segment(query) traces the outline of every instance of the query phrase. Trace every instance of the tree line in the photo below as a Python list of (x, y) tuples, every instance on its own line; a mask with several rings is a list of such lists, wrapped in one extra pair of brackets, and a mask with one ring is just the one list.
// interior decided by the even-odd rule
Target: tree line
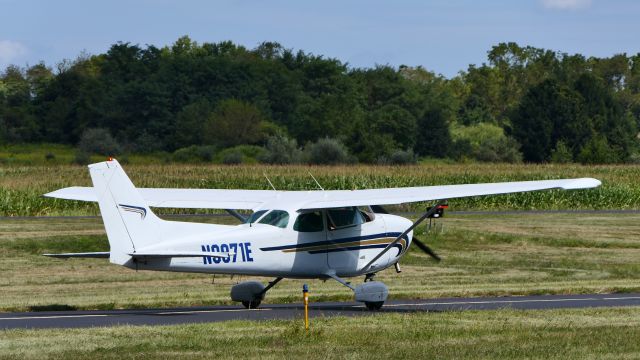
[(640, 55), (619, 54), (608, 58), (588, 57), (510, 43), (500, 43), (488, 51), (487, 63), (472, 66), (449, 79), (420, 67), (380, 65), (372, 68), (354, 68), (340, 60), (286, 48), (275, 42), (265, 42), (251, 50), (228, 41), (198, 44), (186, 36), (164, 48), (117, 42), (105, 54), (85, 55), (50, 66), (40, 63), (29, 67), (9, 66), (0, 75), (0, 143), (64, 143), (100, 153), (132, 152), (137, 153), (164, 152), (187, 158), (227, 151), (230, 163), (238, 153), (257, 152), (262, 162), (285, 163), (308, 161), (386, 163), (410, 162), (419, 157), (447, 158), (479, 161), (616, 163), (638, 161), (638, 127), (640, 120)]

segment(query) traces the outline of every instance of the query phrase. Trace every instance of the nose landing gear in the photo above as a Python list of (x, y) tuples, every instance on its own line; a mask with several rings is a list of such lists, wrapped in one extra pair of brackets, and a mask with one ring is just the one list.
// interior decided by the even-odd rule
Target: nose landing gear
[(354, 291), (355, 301), (363, 302), (368, 310), (376, 311), (381, 309), (388, 296), (388, 289), (384, 283), (373, 280), (375, 273), (370, 273), (365, 276), (365, 282), (355, 287), (354, 287), (349, 283), (339, 277), (334, 272), (325, 274)]

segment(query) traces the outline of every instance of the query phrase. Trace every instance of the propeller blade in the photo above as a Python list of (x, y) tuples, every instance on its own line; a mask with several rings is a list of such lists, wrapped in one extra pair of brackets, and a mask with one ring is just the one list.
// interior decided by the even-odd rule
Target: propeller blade
[(413, 237), (413, 243), (414, 243), (424, 252), (430, 256), (435, 260), (439, 262), (441, 259), (433, 250), (421, 241), (415, 237)]

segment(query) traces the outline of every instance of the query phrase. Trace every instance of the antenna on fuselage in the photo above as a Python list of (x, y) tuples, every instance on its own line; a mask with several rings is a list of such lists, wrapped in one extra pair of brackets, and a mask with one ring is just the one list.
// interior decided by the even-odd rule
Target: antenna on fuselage
[(312, 178), (320, 189), (323, 191), (325, 190), (320, 184), (317, 180), (311, 173), (312, 172), (308, 172), (308, 173)]
[(264, 176), (273, 190), (276, 191), (277, 191), (276, 189), (266, 174), (267, 173), (263, 173)]

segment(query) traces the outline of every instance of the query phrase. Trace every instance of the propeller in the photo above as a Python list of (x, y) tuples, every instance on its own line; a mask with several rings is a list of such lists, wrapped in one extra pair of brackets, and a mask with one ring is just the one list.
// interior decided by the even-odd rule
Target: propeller
[[(412, 241), (424, 252), (435, 260), (439, 262), (441, 259), (431, 248), (414, 236)], [(376, 213), (385, 214), (389, 214), (389, 212), (383, 207), (379, 205), (370, 205), (371, 209)]]
[(414, 236), (412, 241), (424, 252), (435, 260), (439, 262), (441, 259), (432, 249)]

